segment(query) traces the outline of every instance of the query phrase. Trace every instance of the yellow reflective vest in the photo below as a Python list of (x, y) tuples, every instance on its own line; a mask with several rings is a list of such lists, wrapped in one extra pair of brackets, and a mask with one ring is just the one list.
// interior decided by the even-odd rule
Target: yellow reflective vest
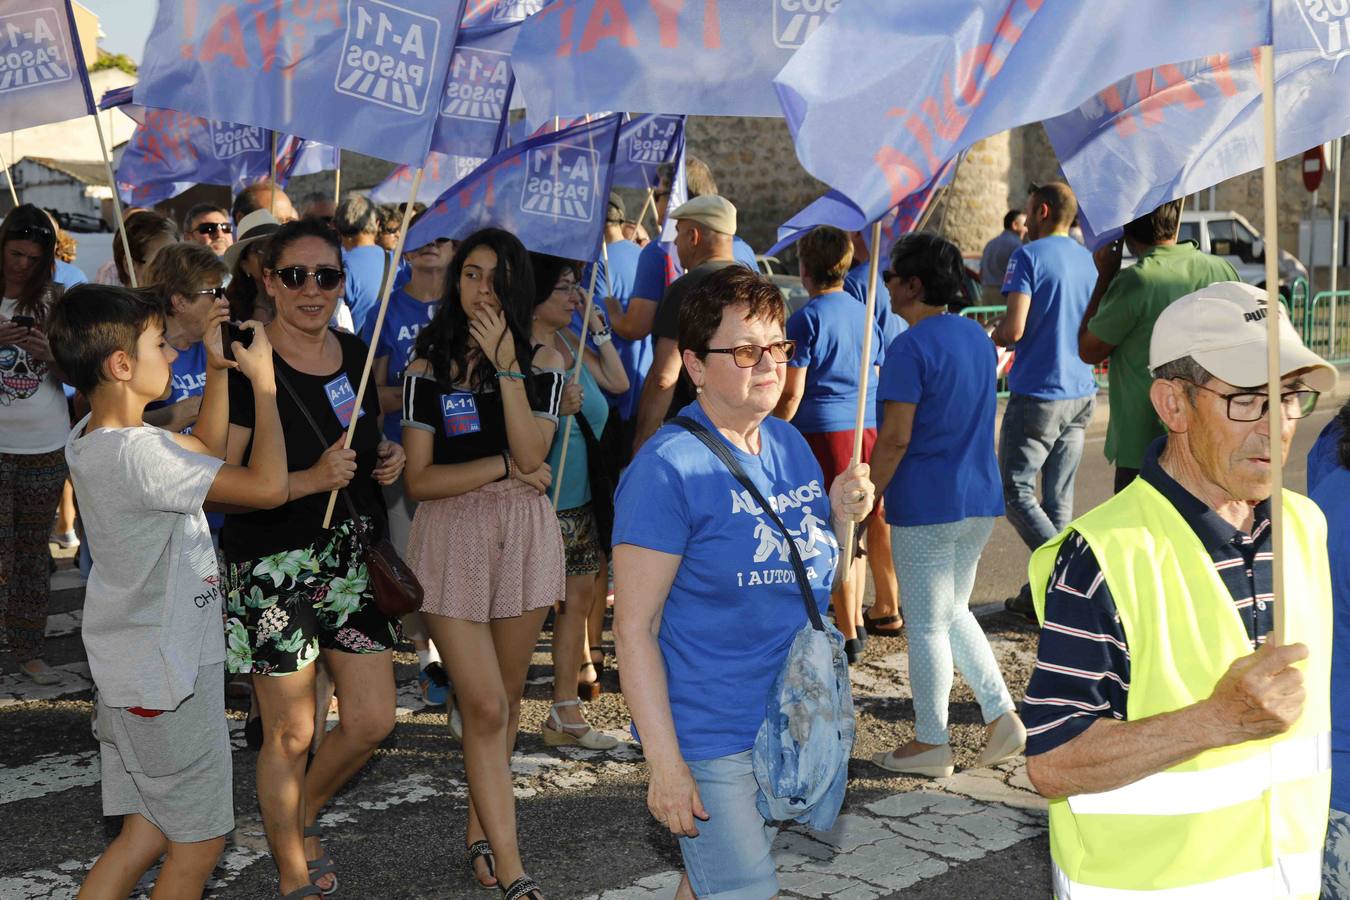
[[(1304, 642), (1311, 652), (1303, 667), (1307, 697), (1302, 717), (1283, 736), (1207, 751), (1183, 763), (1114, 790), (1055, 799), (1049, 803), (1051, 855), (1056, 896), (1061, 900), (1316, 898), (1319, 892), (1322, 851), (1330, 796), (1330, 677), (1332, 614), (1325, 518), (1313, 503), (1301, 495), (1284, 492), (1285, 591), (1288, 601), (1286, 642)], [(1069, 525), (1063, 533), (1033, 553), (1029, 574), (1038, 615), (1043, 620), (1047, 587), (1061, 543), (1076, 532), (1090, 545), (1115, 602), (1131, 656), (1127, 720), (1138, 720), (1204, 701), (1233, 661), (1252, 652), (1247, 633), (1230, 594), (1195, 532), (1162, 494), (1140, 477), (1110, 500)]]

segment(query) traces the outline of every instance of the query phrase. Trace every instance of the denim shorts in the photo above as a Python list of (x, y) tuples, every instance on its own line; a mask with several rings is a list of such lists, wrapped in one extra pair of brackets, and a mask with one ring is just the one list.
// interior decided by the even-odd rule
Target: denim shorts
[(759, 788), (754, 774), (751, 749), (732, 755), (687, 763), (697, 785), (702, 803), (710, 818), (696, 823), (699, 833), (696, 838), (680, 837), (679, 842), (687, 875), (694, 893), (701, 900), (766, 900), (778, 894), (779, 884), (771, 849), (777, 828), (762, 817), (755, 806)]

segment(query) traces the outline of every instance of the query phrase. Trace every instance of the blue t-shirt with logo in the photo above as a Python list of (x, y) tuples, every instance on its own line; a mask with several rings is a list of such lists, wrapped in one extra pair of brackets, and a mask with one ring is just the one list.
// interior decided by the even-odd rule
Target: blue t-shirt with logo
[(171, 383), (169, 395), (164, 399), (147, 404), (146, 409), (153, 410), (169, 406), (204, 393), (207, 359), (204, 343), (199, 341), (180, 351), (171, 366)]
[[(607, 288), (625, 312), (634, 293), (640, 257), (643, 251), (635, 242), (624, 240), (608, 244), (608, 283), (603, 259), (593, 264), (598, 270), (595, 295), (598, 304), (604, 296)], [(621, 420), (628, 421), (635, 413), (643, 382), (652, 362), (653, 352), (650, 335), (638, 341), (630, 341), (613, 334), (612, 340), (629, 380), (629, 389), (622, 394), (609, 397), (610, 406), (615, 409)], [(574, 312), (571, 327), (575, 334), (581, 333), (581, 310)], [(588, 265), (582, 275), (582, 284), (589, 289), (592, 266)], [(588, 344), (594, 349), (594, 345), (588, 338)]]
[(924, 319), (902, 334), (889, 348), (881, 373), (878, 394), (879, 400), (917, 404), (910, 443), (884, 494), (886, 522), (900, 527), (950, 523), (970, 517), (1002, 516), (1005, 510), (994, 446), (996, 403), (995, 371), (996, 351), (981, 325), (970, 319), (944, 313)]
[[(1328, 531), (1328, 550), (1332, 583), (1333, 623), (1331, 686), (1332, 708), (1332, 808), (1350, 812), (1350, 470), (1340, 464), (1337, 452), (1341, 431), (1334, 419), (1330, 426), (1321, 434), (1309, 455), (1309, 494), (1326, 516)], [(1315, 458), (1331, 463), (1314, 477), (1313, 464)]]
[(1097, 389), (1091, 366), (1083, 362), (1078, 356), (1078, 331), (1097, 280), (1097, 271), (1091, 253), (1070, 237), (1059, 235), (1039, 239), (1016, 249), (1010, 257), (1002, 288), (1002, 294), (1023, 293), (1030, 296), (1030, 305), (1022, 338), (1015, 345), (1016, 354), (1009, 376), (1009, 388), (1012, 393), (1044, 400), (1076, 399), (1093, 395)]
[(346, 273), (345, 300), (352, 316), (354, 333), (359, 335), (365, 332), (368, 318), (373, 320), (380, 300), (380, 289), (386, 268), (387, 250), (377, 245), (363, 245), (342, 252), (342, 260)]
[[(883, 347), (887, 349), (895, 339), (909, 327), (904, 319), (892, 311), (890, 294), (882, 281), (881, 269), (879, 267), (876, 279), (877, 287), (874, 309), (874, 314), (883, 336)], [(844, 291), (865, 305), (867, 292), (867, 275), (870, 263), (864, 262), (851, 267), (845, 278)]]
[[(807, 369), (804, 393), (792, 421), (804, 433), (851, 431), (855, 426), (863, 342), (866, 328), (872, 329), (871, 366), (880, 365), (884, 357), (883, 338), (877, 323), (867, 321), (866, 310), (844, 291), (835, 291), (814, 298), (789, 318), (786, 324), (786, 337), (796, 342), (795, 354), (788, 363), (790, 367)], [(876, 379), (874, 371), (869, 377), (864, 428), (876, 428)]]
[[(433, 317), (439, 305), (439, 301), (421, 302), (400, 288), (392, 293), (375, 352), (376, 359), (387, 358), (389, 362), (385, 386), (402, 385), (404, 371), (412, 357), (417, 334)], [(383, 415), (383, 431), (388, 439), (401, 443), (401, 422), (398, 410)], [(373, 315), (359, 335), (369, 346), (374, 328)]]
[[(680, 750), (687, 760), (714, 759), (752, 748), (773, 684), (797, 631), (808, 622), (786, 545), (775, 526), (721, 462), (698, 438), (676, 425), (666, 424), (644, 445), (622, 477), (617, 490), (613, 541), (683, 557), (663, 608), (658, 639), (667, 674), (669, 700)], [(768, 416), (760, 426), (761, 452), (756, 457), (727, 444), (754, 483), (780, 514), (803, 558), (819, 609), (825, 609), (838, 555), (824, 477), (803, 436), (787, 422)], [(696, 402), (681, 410), (724, 440)]]
[[(654, 240), (641, 249), (632, 295), (659, 302), (664, 295), (667, 286), (684, 273), (673, 245)], [(754, 271), (758, 271), (758, 264), (753, 249), (739, 237), (733, 237), (733, 255), (736, 260)]]

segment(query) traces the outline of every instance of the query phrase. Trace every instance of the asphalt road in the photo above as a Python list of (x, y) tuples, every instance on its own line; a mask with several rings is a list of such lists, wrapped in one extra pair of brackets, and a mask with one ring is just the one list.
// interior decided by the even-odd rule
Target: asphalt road
[[(844, 813), (834, 831), (823, 835), (792, 828), (780, 835), (777, 852), (784, 897), (877, 898), (1029, 898), (1049, 895), (1044, 802), (1032, 792), (1020, 764), (984, 770), (969, 769), (983, 741), (974, 699), (958, 677), (951, 708), (958, 773), (941, 781), (893, 777), (871, 765), (869, 756), (912, 737), (905, 638), (870, 638), (864, 662), (853, 670), (859, 728)], [(14, 674), (14, 656), (1, 646), (0, 705), (0, 900), (74, 897), (83, 873), (101, 851), (112, 831), (100, 812), (97, 747), (89, 732), (90, 691), (77, 627), (83, 591), (65, 559), (56, 577), (47, 660), (62, 669), (62, 685), (38, 689)], [(611, 646), (604, 696), (588, 708), (592, 723), (626, 739), (616, 751), (548, 750), (537, 733), (547, 708), (551, 671), (545, 633), (535, 655), (514, 764), (521, 841), (528, 869), (545, 885), (551, 898), (669, 899), (678, 880), (678, 850), (646, 813), (644, 764), (629, 737)], [(488, 897), (468, 878), (462, 859), (466, 791), (461, 753), (447, 731), (445, 711), (424, 708), (414, 690), (415, 656), (396, 654), (401, 685), (398, 725), (367, 767), (321, 817), (341, 877), (339, 899)], [(1015, 592), (1025, 577), (1027, 551), (1004, 521), (999, 523), (982, 561), (974, 598), (1013, 695), (1020, 698), (1035, 654), (1035, 632), (1022, 621), (987, 606)], [(242, 748), (243, 705), (232, 700), (237, 830), (210, 885), (209, 897), (276, 898), (276, 882), (260, 826), (253, 777), (255, 755)], [(1099, 433), (1091, 434), (1078, 480), (1077, 508), (1081, 511), (1107, 498), (1113, 482)], [(1300, 427), (1287, 475), (1290, 488), (1303, 490), (1306, 450), (1333, 412), (1330, 403)]]

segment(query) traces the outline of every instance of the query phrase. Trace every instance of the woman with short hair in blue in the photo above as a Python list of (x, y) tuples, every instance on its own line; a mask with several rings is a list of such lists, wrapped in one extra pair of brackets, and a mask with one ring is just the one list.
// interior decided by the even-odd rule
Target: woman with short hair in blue
[(872, 760), (889, 771), (935, 777), (951, 776), (954, 768), (948, 729), (948, 704), (955, 665), (976, 696), (989, 737), (977, 765), (991, 765), (1023, 751), (1026, 735), (989, 644), (968, 606), (979, 558), (1005, 505), (995, 455), (996, 351), (980, 324), (947, 312), (948, 305), (960, 300), (963, 276), (961, 253), (951, 242), (926, 232), (903, 236), (892, 248), (889, 269), (883, 275), (894, 309), (910, 326), (888, 348), (877, 391), (885, 410), (872, 460), (875, 483), (883, 494), (909, 642), (909, 674), (915, 712), (915, 739), (890, 752), (876, 754)]
[[(678, 898), (767, 898), (779, 889), (770, 847), (777, 829), (756, 806), (761, 796), (751, 755), (781, 668), (808, 614), (794, 569), (799, 559), (818, 610), (824, 610), (839, 562), (840, 539), (871, 509), (873, 495), (866, 464), (855, 466), (828, 485), (805, 439), (792, 425), (770, 416), (782, 392), (793, 344), (785, 338), (785, 307), (775, 285), (741, 266), (716, 272), (686, 298), (678, 323), (683, 365), (699, 396), (680, 413), (689, 423), (669, 422), (643, 446), (619, 483), (614, 524), (615, 632), (625, 698), (650, 768), (648, 808), (679, 840), (686, 871)], [(738, 465), (771, 509), (765, 510), (728, 466), (703, 443), (704, 437)], [(830, 800), (837, 812), (843, 780)]]

